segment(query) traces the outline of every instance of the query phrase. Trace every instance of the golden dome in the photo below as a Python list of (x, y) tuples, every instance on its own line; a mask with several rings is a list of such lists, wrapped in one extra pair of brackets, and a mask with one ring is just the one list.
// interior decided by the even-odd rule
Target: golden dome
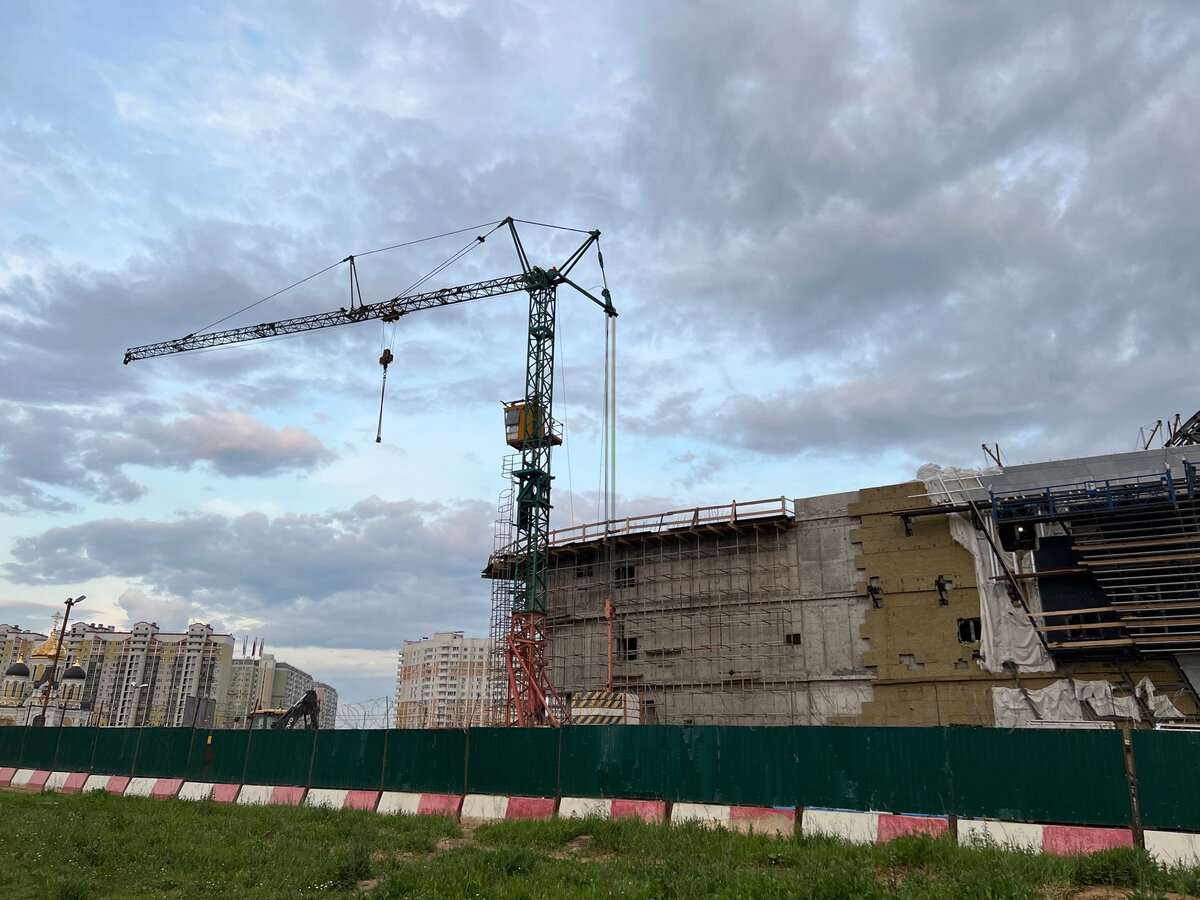
[(31, 654), (31, 659), (52, 659), (57, 658), (61, 659), (63, 655), (63, 650), (60, 636), (52, 633), (51, 637), (34, 649)]

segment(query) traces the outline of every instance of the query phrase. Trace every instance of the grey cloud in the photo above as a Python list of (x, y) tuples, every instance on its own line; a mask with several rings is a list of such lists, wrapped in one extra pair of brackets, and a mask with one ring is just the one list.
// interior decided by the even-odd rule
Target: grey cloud
[(150, 414), (120, 415), (95, 409), (61, 408), (0, 402), (9, 426), (0, 437), (0, 460), (3, 464), (0, 495), (12, 497), (21, 508), (61, 511), (73, 509), (75, 504), (50, 492), (65, 489), (102, 502), (129, 502), (146, 492), (122, 468), (129, 465), (186, 470), (203, 461), (220, 475), (265, 477), (295, 471), (311, 470), (332, 458), (333, 454), (312, 434), (296, 427), (273, 428), (244, 413), (200, 404), (184, 415), (164, 421), (161, 405), (150, 404)]
[[(137, 579), (168, 599), (167, 610), (184, 601), (194, 615), (221, 623), (247, 617), (268, 620), (274, 640), (284, 644), (310, 644), (321, 640), (342, 646), (391, 647), (414, 627), (463, 627), (462, 622), (486, 617), (489, 589), (479, 576), (491, 546), (492, 506), (482, 503), (447, 504), (385, 501), (372, 496), (347, 509), (319, 515), (284, 514), (273, 519), (258, 513), (239, 516), (193, 515), (170, 521), (109, 519), (53, 529), (15, 541), (6, 576), (16, 584), (78, 583), (102, 577)], [(152, 614), (156, 603), (139, 592), (125, 593), (120, 603), (141, 617)]]

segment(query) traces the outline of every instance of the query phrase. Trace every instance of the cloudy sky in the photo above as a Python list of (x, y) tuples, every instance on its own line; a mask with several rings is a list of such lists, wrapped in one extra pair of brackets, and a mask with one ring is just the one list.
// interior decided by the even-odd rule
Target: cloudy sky
[[(440, 628), (486, 633), (490, 588), (478, 575), (490, 551), (504, 453), (500, 403), (523, 394), (525, 301), (519, 295), (294, 338), (121, 365), (124, 348), (195, 332), (351, 255), (466, 228), (457, 235), (359, 258), (364, 300), (396, 296), (503, 216), (602, 232), (605, 270), (617, 309), (618, 512), (624, 514), (778, 496), (805, 496), (908, 480), (923, 462), (980, 466), (986, 441), (1012, 463), (1135, 449), (1140, 426), (1200, 407), (1193, 370), (1200, 333), (1194, 310), (1200, 194), (1200, 12), (1192, 2), (691, 2), (686, 4), (529, 2), (13, 2), (0, 3), (0, 619), (44, 631), (65, 597), (87, 593), (75, 616), (122, 626), (144, 618), (175, 630), (194, 620), (266, 640), (268, 649), (333, 683), (351, 703), (391, 694), (398, 646)], [(556, 412), (568, 433), (555, 461), (555, 525), (597, 520), (605, 324), (599, 309), (568, 291), (560, 294)], [(250, 324), (346, 305), (349, 275), (340, 265), (221, 324)], [(426, 286), (432, 288), (517, 272), (516, 254), (500, 232)], [(523, 225), (532, 261), (553, 266), (578, 246), (577, 233)], [(375, 443), (382, 346), (394, 351), (381, 445)], [(593, 254), (575, 271), (585, 288), (602, 283)]]

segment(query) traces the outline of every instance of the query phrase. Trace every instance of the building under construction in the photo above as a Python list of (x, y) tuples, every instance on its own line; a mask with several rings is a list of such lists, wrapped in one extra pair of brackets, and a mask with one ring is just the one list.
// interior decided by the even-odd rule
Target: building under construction
[[(1158, 725), (1196, 717), (1200, 672), (1200, 485), (1186, 445), (1162, 449), (970, 472), (926, 466), (914, 482), (804, 499), (781, 498), (667, 512), (557, 530), (550, 537), (546, 650), (551, 681), (567, 702), (605, 690), (636, 699), (637, 715), (623, 720), (649, 723), (935, 725), (1029, 726), (1040, 723), (1132, 721)], [(503, 571), (501, 545), (487, 571)]]

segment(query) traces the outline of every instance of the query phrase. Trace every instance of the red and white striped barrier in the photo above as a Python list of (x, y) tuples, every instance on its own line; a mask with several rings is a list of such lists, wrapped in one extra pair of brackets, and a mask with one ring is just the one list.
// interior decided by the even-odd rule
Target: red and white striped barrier
[(128, 776), (108, 775), (89, 775), (81, 791), (88, 792), (101, 790), (120, 795), (124, 794), (129, 783), (132, 779)]
[(9, 782), (9, 788), (37, 791), (43, 790), (47, 781), (52, 773), (46, 770), (22, 769), (16, 769)]
[(305, 806), (339, 809), (356, 809), (374, 811), (380, 796), (380, 791), (312, 788), (308, 792), (304, 800)]
[(305, 793), (305, 787), (257, 785), (244, 785), (238, 793), (236, 801), (237, 805), (279, 805), (296, 806), (302, 803)]
[(88, 777), (87, 773), (71, 772), (60, 772), (52, 773), (45, 786), (44, 790), (66, 793), (77, 793), (81, 792)]
[(177, 796), (184, 782), (183, 779), (135, 777), (129, 783), (124, 792), (124, 796), (134, 796), (149, 797), (160, 799)]
[(982, 842), (1015, 847), (1056, 855), (1086, 854), (1106, 849), (1134, 846), (1131, 829), (1081, 826), (1029, 824), (986, 819), (960, 819), (958, 823), (958, 838), (960, 843)]
[(210, 799), (218, 803), (234, 803), (241, 788), (239, 784), (197, 782), (184, 782), (177, 795), (180, 799), (196, 801)]
[(464, 798), (460, 818), (472, 820), (525, 819), (544, 819), (553, 818), (555, 811), (555, 798), (515, 797), (496, 795), (467, 794)]
[(665, 822), (667, 805), (665, 801), (597, 798), (563, 797), (560, 803), (558, 815), (565, 818), (579, 818), (596, 817), (606, 819), (639, 818), (646, 822)]
[(950, 832), (948, 817), (907, 815), (807, 808), (802, 811), (801, 832), (807, 834), (819, 834), (839, 838), (855, 843), (886, 843), (902, 835), (915, 833), (936, 836)]
[[(735, 831), (792, 835), (797, 829), (806, 834), (823, 834), (859, 843), (884, 843), (906, 834), (920, 833), (938, 836), (949, 832), (948, 817), (804, 808), (798, 818), (792, 808), (759, 807), (612, 798), (564, 797), (557, 805), (554, 798), (472, 794), (466, 795), (406, 792), (189, 782), (182, 779), (135, 777), (0, 767), (0, 788), (71, 793), (101, 790), (120, 795), (200, 800), (247, 805), (282, 805), (373, 810), (382, 814), (436, 814), (472, 820), (486, 820), (563, 817), (638, 818), (651, 822), (696, 823)], [(1101, 850), (1135, 845), (1129, 828), (1052, 825), (964, 818), (957, 821), (957, 839), (961, 844), (990, 843), (1059, 855), (1087, 854)], [(1200, 834), (1146, 829), (1145, 848), (1166, 865), (1200, 865)]]
[(375, 810), (383, 814), (444, 815), (457, 818), (461, 815), (464, 798), (462, 795), (429, 793), (383, 791)]
[(743, 833), (774, 834), (781, 836), (792, 836), (795, 826), (795, 809), (783, 808), (675, 802), (670, 811), (670, 823), (677, 824), (690, 822), (712, 827), (719, 827)]

